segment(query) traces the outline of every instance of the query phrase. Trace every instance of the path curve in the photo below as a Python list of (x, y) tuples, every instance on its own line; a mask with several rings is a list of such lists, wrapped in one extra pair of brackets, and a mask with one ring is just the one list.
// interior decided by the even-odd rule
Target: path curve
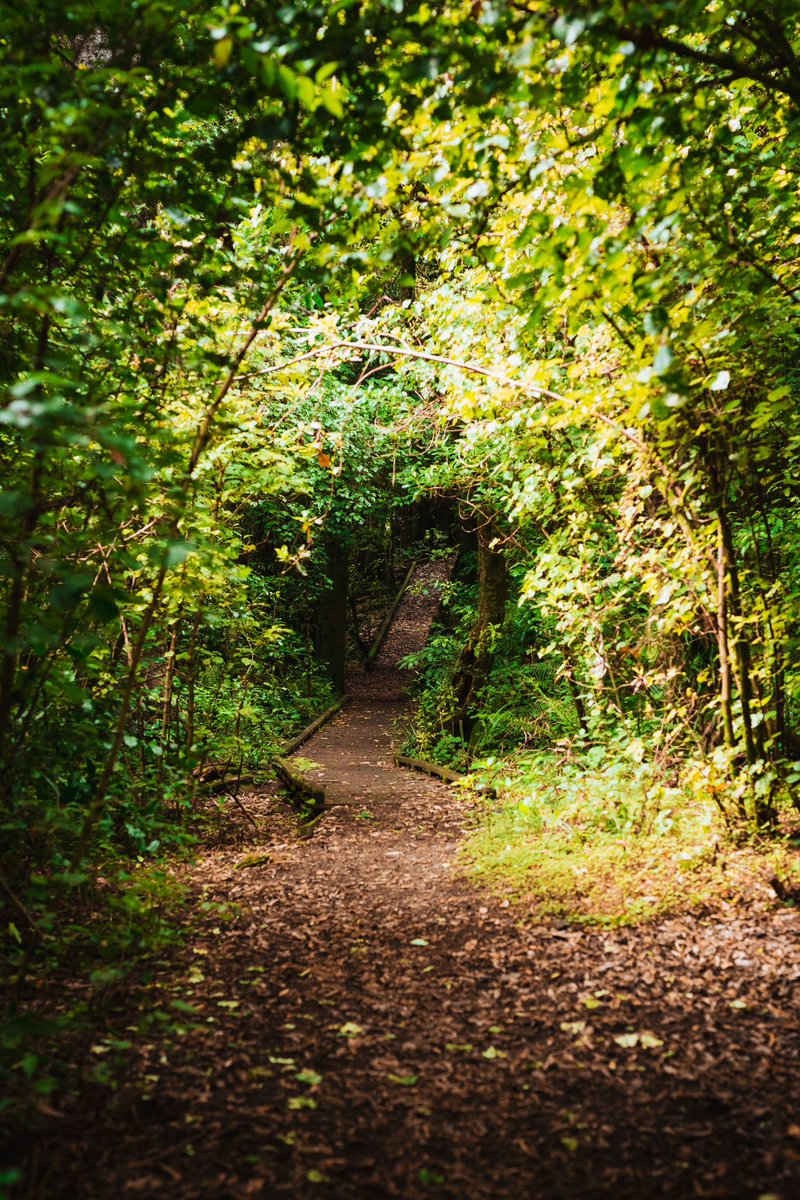
[[(793, 912), (678, 917), (642, 929), (599, 932), (524, 924), (510, 905), (474, 888), (455, 865), (460, 843), (476, 812), (460, 791), (391, 764), (391, 725), (402, 717), (402, 679), (394, 669), (401, 637), (395, 629), (374, 678), (363, 679), (355, 701), (300, 751), (328, 786), (330, 807), (310, 838), (299, 839), (283, 808), (268, 794), (245, 797), (269, 817), (257, 846), (225, 845), (204, 853), (193, 871), (195, 898), (189, 944), (154, 979), (147, 992), (154, 1017), (125, 1035), (133, 1042), (130, 1077), (111, 1099), (100, 1093), (88, 1128), (86, 1096), (43, 1152), (35, 1197), (237, 1200), (247, 1196), (368, 1200), (558, 1200), (795, 1199), (800, 1193), (800, 1031), (797, 1018), (800, 928)], [(398, 616), (398, 631), (417, 598), (412, 591)], [(175, 1003), (191, 1010), (175, 1032)], [(426, 630), (417, 612), (417, 640)]]

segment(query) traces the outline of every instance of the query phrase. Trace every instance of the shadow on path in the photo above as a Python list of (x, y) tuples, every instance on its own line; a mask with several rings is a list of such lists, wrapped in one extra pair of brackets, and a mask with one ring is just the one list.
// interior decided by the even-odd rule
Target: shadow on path
[[(181, 955), (154, 980), (149, 993), (152, 1020), (130, 1032), (134, 1070), (109, 1103), (96, 1104), (88, 1131), (84, 1098), (33, 1196), (232, 1200), (250, 1196), (480, 1200), (640, 1200), (699, 1197), (796, 1200), (800, 1193), (800, 1032), (797, 1003), (799, 929), (794, 912), (679, 917), (640, 929), (597, 931), (525, 925), (512, 905), (477, 890), (453, 867), (461, 840), (475, 816), (471, 800), (444, 784), (392, 766), (392, 724), (402, 715), (404, 683), (394, 664), (427, 630), (421, 607), (402, 638), (403, 608), (377, 671), (365, 678), (354, 702), (301, 750), (327, 785), (330, 808), (309, 840), (299, 841), (275, 809), (256, 856), (228, 846), (207, 852), (194, 867), (194, 890), (209, 908)], [(191, 1008), (175, 1030), (175, 1002)]]

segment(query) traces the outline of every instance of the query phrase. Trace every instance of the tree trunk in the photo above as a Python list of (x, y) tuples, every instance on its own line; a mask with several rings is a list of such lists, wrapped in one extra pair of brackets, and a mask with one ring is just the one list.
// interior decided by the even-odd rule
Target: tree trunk
[(349, 548), (344, 541), (331, 535), (325, 539), (327, 562), (326, 572), (330, 580), (330, 586), (323, 592), (318, 602), (315, 635), (315, 646), (317, 653), (327, 666), (332, 681), (339, 694), (345, 691), (345, 666), (347, 637)]
[(727, 512), (721, 509), (718, 514), (720, 541), (720, 551), (724, 557), (725, 581), (729, 605), (729, 611), (734, 623), (732, 643), (733, 655), (732, 663), (740, 699), (743, 739), (748, 764), (752, 765), (759, 756), (754, 735), (752, 712), (751, 654), (747, 635), (742, 629), (739, 579), (732, 533)]
[(187, 756), (191, 755), (194, 741), (195, 729), (195, 711), (196, 703), (195, 694), (197, 671), (197, 643), (203, 610), (200, 606), (195, 615), (189, 642), (187, 669), (187, 705), (185, 743)]
[(494, 658), (494, 636), (504, 619), (509, 587), (508, 567), (505, 557), (492, 546), (496, 533), (493, 522), (487, 520), (478, 530), (479, 584), (480, 588), (478, 618), (468, 642), (463, 651), (453, 679), (454, 709), (452, 720), (453, 733), (468, 741), (476, 719), (479, 694), (491, 671)]
[(732, 675), (730, 662), (728, 634), (725, 549), (721, 526), (719, 532), (717, 594), (717, 614), (716, 627), (719, 661), (720, 691), (719, 699), (725, 745), (731, 752), (736, 747), (732, 714)]
[(562, 643), (563, 674), (566, 677), (578, 720), (580, 731), (584, 734), (588, 729), (585, 706), (579, 685), (577, 680), (570, 653), (566, 643)]
[(171, 736), (173, 689), (175, 674), (177, 647), (181, 624), (181, 620), (179, 616), (175, 621), (172, 629), (166, 656), (166, 667), (163, 686), (162, 705), (161, 738), (160, 736), (161, 754), (158, 761), (158, 790), (161, 791)]

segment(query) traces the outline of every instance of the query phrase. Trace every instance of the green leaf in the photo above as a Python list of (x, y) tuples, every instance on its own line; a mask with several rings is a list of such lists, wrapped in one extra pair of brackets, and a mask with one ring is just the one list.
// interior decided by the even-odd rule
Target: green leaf
[(355, 1022), (347, 1022), (339, 1028), (337, 1035), (340, 1037), (351, 1038), (359, 1036), (364, 1032), (363, 1028)]
[(89, 606), (92, 614), (100, 623), (107, 623), (119, 617), (119, 609), (115, 595), (110, 589), (97, 586), (89, 596)]
[(300, 1082), (308, 1084), (310, 1086), (317, 1086), (323, 1081), (323, 1076), (317, 1072), (311, 1069), (304, 1069), (295, 1075), (295, 1079)]
[(234, 43), (233, 37), (227, 36), (217, 41), (214, 47), (214, 63), (217, 70), (223, 70), (227, 65), (230, 59)]
[(660, 347), (654, 359), (653, 368), (657, 375), (662, 376), (666, 374), (669, 370), (673, 361), (674, 357), (671, 347), (665, 344)]
[(437, 1187), (443, 1185), (446, 1181), (446, 1176), (440, 1171), (422, 1167), (418, 1172), (418, 1179), (421, 1184), (426, 1187)]
[(319, 100), (322, 106), (335, 118), (340, 119), (344, 116), (344, 108), (341, 97), (341, 90), (332, 86), (328, 86), (321, 89), (319, 93)]
[(180, 1012), (191, 1015), (199, 1015), (201, 1010), (191, 1004), (180, 999), (174, 999), (169, 1002), (169, 1007)]
[(165, 560), (167, 567), (173, 567), (182, 563), (187, 559), (189, 555), (196, 552), (196, 548), (192, 543), (185, 541), (170, 542), (166, 549)]
[(553, 32), (557, 38), (564, 42), (567, 47), (572, 46), (578, 39), (583, 32), (586, 26), (585, 21), (578, 17), (569, 17), (561, 15), (557, 18), (553, 25)]

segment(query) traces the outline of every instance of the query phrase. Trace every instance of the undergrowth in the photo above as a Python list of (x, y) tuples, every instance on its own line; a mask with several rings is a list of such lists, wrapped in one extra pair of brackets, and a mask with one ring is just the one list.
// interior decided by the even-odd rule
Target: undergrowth
[[(800, 901), (800, 872), (794, 828), (798, 819), (787, 784), (763, 762), (750, 767), (732, 759), (724, 746), (674, 745), (639, 696), (631, 694), (609, 709), (583, 688), (582, 724), (557, 646), (557, 630), (534, 604), (509, 605), (502, 629), (498, 630), (491, 673), (483, 687), (468, 737), (453, 722), (454, 700), (451, 682), (477, 613), (478, 587), (470, 554), (462, 554), (459, 573), (445, 588), (441, 613), (426, 646), (404, 661), (417, 671), (413, 720), (404, 733), (403, 753), (461, 770), (500, 798), (488, 808), (462, 855), (473, 876), (526, 901), (539, 916), (597, 924), (630, 924), (684, 908), (729, 904), (741, 896)], [(758, 834), (757, 809), (767, 799), (778, 820)]]
[(562, 756), (552, 753), (521, 753), (505, 761), (491, 758), (475, 763), (473, 779), (492, 786), (498, 798), (489, 804), (478, 827), (465, 846), (462, 858), (472, 877), (523, 902), (539, 917), (599, 925), (625, 925), (692, 908), (728, 906), (744, 899), (774, 901), (776, 893), (790, 904), (800, 897), (800, 839), (797, 828), (785, 826), (781, 834), (759, 839), (725, 818), (717, 802), (707, 764), (689, 762), (668, 781), (659, 767), (640, 758), (640, 742), (625, 759), (598, 750), (588, 756)]
[(512, 753), (520, 747), (541, 748), (578, 733), (578, 720), (565, 680), (559, 677), (557, 658), (541, 653), (550, 636), (534, 606), (511, 606), (502, 630), (498, 631), (492, 672), (483, 689), (479, 713), (468, 737), (452, 725), (454, 702), (451, 683), (456, 664), (475, 620), (478, 592), (475, 557), (470, 551), (461, 553), (456, 577), (443, 587), (440, 614), (425, 646), (400, 664), (416, 671), (414, 718), (401, 752), (462, 770), (483, 755)]
[[(228, 794), (210, 795), (206, 784), (177, 773), (162, 789), (163, 797), (123, 779), (116, 805), (99, 824), (93, 855), (77, 868), (70, 863), (69, 848), (77, 836), (82, 814), (79, 804), (55, 804), (28, 827), (28, 859), (17, 861), (18, 872), (27, 867), (24, 887), (11, 874), (0, 873), (4, 917), (0, 931), (0, 1127), (34, 1130), (52, 1110), (52, 1099), (92, 1085), (113, 1089), (127, 1046), (124, 1036), (103, 1040), (102, 1031), (120, 1009), (131, 1004), (131, 994), (146, 986), (165, 956), (182, 944), (187, 932), (186, 907), (189, 891), (179, 871), (201, 841), (211, 840), (230, 823)], [(307, 721), (330, 696), (330, 688), (317, 686), (312, 697), (297, 697), (271, 711), (259, 704), (254, 715), (266, 737), (259, 747), (255, 733), (233, 766), (257, 771), (291, 728)], [(0, 1200), (19, 1182), (15, 1167), (3, 1168), (4, 1137), (0, 1134)], [(222, 734), (213, 745), (217, 762), (234, 760)], [(159, 1022), (181, 1022), (178, 1011), (160, 1013)], [(222, 922), (232, 914), (215, 907), (215, 917)], [(211, 902), (200, 901), (197, 911), (206, 915)]]
[[(131, 991), (145, 985), (165, 953), (181, 942), (186, 932), (180, 917), (189, 891), (172, 870), (142, 858), (126, 864), (106, 862), (106, 873), (69, 881), (57, 907), (52, 902), (52, 882), (47, 886), (48, 907), (39, 906), (35, 926), (15, 936), (16, 949), (6, 950), (7, 977), (2, 996), (5, 1010), (0, 1020), (0, 1113), (3, 1125), (34, 1128), (52, 1109), (48, 1097), (95, 1085), (114, 1088), (115, 1062), (126, 1048), (125, 1040), (97, 1041), (110, 1013), (129, 1002)], [(13, 1171), (4, 1173), (0, 1164), (0, 1191), (16, 1182)]]

